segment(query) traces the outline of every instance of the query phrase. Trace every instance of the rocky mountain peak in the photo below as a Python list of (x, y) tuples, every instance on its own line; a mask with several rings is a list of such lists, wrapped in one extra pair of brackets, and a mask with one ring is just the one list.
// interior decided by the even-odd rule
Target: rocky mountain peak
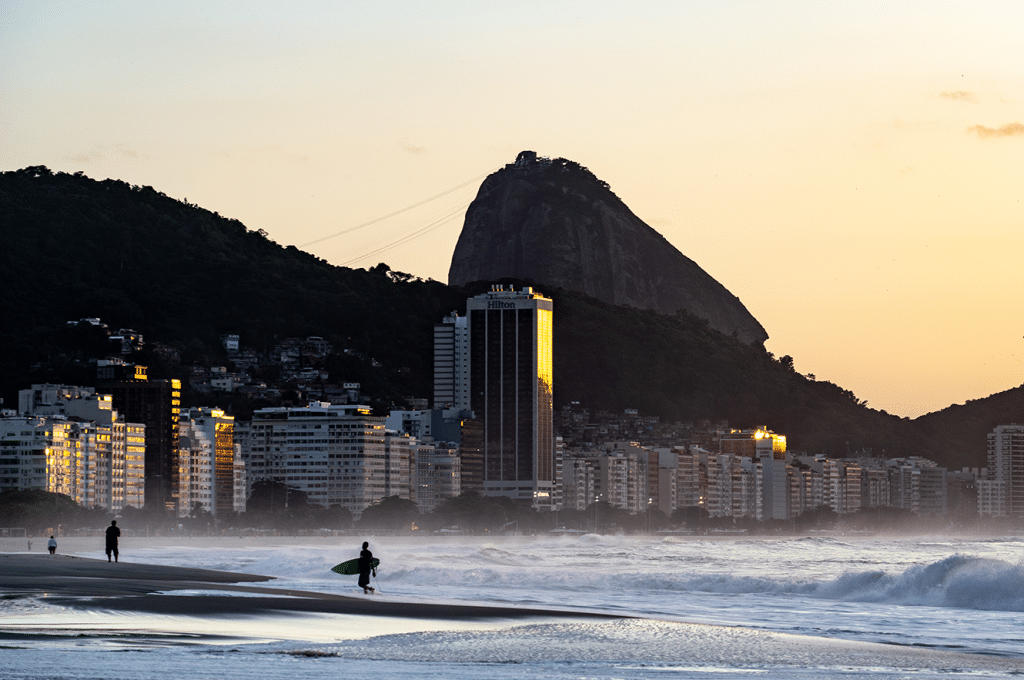
[(485, 179), (467, 213), (449, 271), (449, 285), (514, 278), (581, 292), (608, 303), (658, 311), (669, 316), (683, 310), (708, 321), (710, 327), (748, 343), (762, 344), (769, 335), (739, 299), (630, 211), (605, 183), (580, 164), (563, 158), (551, 159), (523, 150), (514, 161)]

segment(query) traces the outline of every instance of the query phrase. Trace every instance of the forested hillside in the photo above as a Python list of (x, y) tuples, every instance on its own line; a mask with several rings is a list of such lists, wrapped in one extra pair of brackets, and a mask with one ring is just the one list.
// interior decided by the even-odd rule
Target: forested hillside
[[(192, 364), (215, 365), (226, 360), (219, 336), (239, 332), (243, 343), (264, 352), (282, 337), (318, 335), (330, 340), (336, 352), (327, 362), (333, 379), (361, 381), (380, 409), (407, 396), (432, 397), (432, 326), (451, 311), (465, 312), (465, 298), (486, 289), (488, 281), (457, 288), (391, 271), (384, 264), (364, 271), (333, 266), (293, 247), (282, 247), (237, 221), (168, 197), (155, 189), (32, 168), (0, 174), (0, 283), (3, 287), (0, 335), (0, 397), (11, 407), (19, 389), (47, 380), (89, 385), (94, 371), (89, 362), (104, 346), (65, 322), (95, 316), (114, 328), (131, 328), (144, 334), (148, 348), (157, 342), (177, 349), (181, 362), (171, 364), (150, 353), (151, 377), (177, 377)], [(866, 408), (849, 390), (795, 373), (790, 362), (711, 330), (705, 322), (688, 315), (669, 316), (601, 303), (581, 294), (532, 284), (555, 300), (555, 407), (575, 400), (593, 409), (635, 409), (670, 420), (726, 419), (737, 428), (764, 425), (788, 436), (790, 448), (833, 455), (869, 450), (875, 455), (925, 455), (953, 468), (985, 463), (985, 435), (995, 424), (1024, 420), (1024, 388), (910, 421)], [(375, 364), (357, 360), (357, 356), (373, 357)]]
[(261, 350), (271, 348), (278, 337), (320, 335), (336, 346), (367, 353), (390, 369), (409, 368), (407, 372), (384, 371), (393, 383), (382, 387), (400, 393), (425, 394), (432, 378), (432, 324), (461, 303), (463, 294), (437, 282), (411, 281), (380, 266), (370, 271), (335, 267), (293, 247), (283, 248), (237, 221), (168, 197), (149, 187), (140, 187), (113, 180), (98, 182), (80, 175), (52, 174), (44, 168), (30, 168), (0, 176), (0, 224), (4, 225), (4, 247), (0, 252), (4, 285), (2, 342), (6, 350), (0, 358), (5, 403), (30, 381), (29, 366), (43, 360), (58, 361), (66, 349), (66, 321), (97, 316), (113, 328), (134, 328), (148, 340), (179, 347), (184, 363), (214, 361), (223, 356), (220, 334), (239, 333), (243, 343)]

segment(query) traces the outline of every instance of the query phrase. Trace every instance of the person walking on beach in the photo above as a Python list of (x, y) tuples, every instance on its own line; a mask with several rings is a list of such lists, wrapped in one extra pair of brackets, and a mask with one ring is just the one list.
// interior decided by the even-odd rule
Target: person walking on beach
[(363, 542), (358, 564), (359, 572), (359, 576), (358, 585), (363, 588), (365, 594), (374, 593), (374, 588), (369, 586), (371, 573), (376, 577), (373, 561), (373, 557), (372, 553), (368, 548), (368, 542)]
[(54, 555), (57, 547), (57, 542), (54, 536), (51, 535), (48, 542), (48, 550), (50, 555)]
[(105, 538), (105, 548), (109, 563), (111, 560), (111, 556), (113, 556), (113, 561), (117, 562), (119, 553), (118, 548), (118, 540), (121, 533), (120, 529), (116, 525), (116, 520), (112, 520), (110, 526), (106, 529)]

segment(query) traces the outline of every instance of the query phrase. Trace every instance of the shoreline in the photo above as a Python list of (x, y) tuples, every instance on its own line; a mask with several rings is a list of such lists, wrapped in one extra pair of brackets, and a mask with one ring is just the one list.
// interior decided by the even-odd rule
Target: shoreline
[[(0, 554), (0, 595), (7, 598), (45, 595), (47, 602), (66, 607), (181, 615), (231, 615), (279, 612), (342, 614), (449, 621), (462, 621), (483, 619), (574, 618), (605, 620), (631, 618), (623, 615), (567, 610), (504, 606), (394, 601), (376, 596), (355, 596), (246, 584), (273, 581), (274, 577), (244, 573), (102, 560), (68, 555), (28, 554)], [(201, 594), (183, 594), (178, 591), (205, 591)]]
[[(96, 642), (97, 659), (127, 648), (270, 644), (275, 654), (386, 662), (407, 661), (422, 663), (529, 663), (573, 661), (604, 664), (637, 657), (644, 663), (725, 666), (767, 673), (767, 677), (797, 677), (788, 672), (819, 668), (825, 676), (858, 668), (871, 675), (882, 669), (945, 673), (952, 669), (978, 671), (998, 678), (1024, 674), (1024, 659), (991, 655), (759, 630), (753, 627), (729, 626), (563, 609), (398, 601), (382, 596), (346, 595), (273, 587), (273, 576), (130, 562), (109, 563), (104, 559), (66, 555), (0, 553), (0, 600), (19, 608), (24, 600), (26, 616), (15, 615), (0, 631), (6, 649), (25, 651), (25, 668), (34, 667), (42, 654), (79, 645), (84, 638)], [(66, 620), (68, 610), (88, 612), (91, 620)], [(64, 609), (32, 613), (39, 601)], [(120, 680), (131, 675), (95, 675)], [(209, 664), (209, 656), (194, 663)], [(267, 654), (264, 647), (253, 654)]]

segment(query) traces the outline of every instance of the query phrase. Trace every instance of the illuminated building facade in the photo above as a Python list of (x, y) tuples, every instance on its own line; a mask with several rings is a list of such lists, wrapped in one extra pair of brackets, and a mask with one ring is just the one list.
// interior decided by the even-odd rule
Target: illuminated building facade
[(529, 500), (539, 509), (552, 509), (554, 485), (553, 379), (552, 358), (553, 305), (551, 300), (527, 288), (515, 290), (493, 285), (491, 291), (467, 300), (470, 370), (470, 408), (482, 423), (483, 493)]
[(179, 423), (179, 516), (189, 516), (197, 504), (215, 516), (227, 514), (235, 509), (235, 466), (234, 419), (218, 409), (204, 408), (193, 408), (183, 414)]
[(719, 440), (719, 452), (749, 457), (754, 460), (767, 456), (777, 460), (785, 460), (786, 446), (786, 437), (772, 432), (766, 428), (739, 430), (734, 429), (726, 433), (721, 433)]
[(95, 394), (93, 388), (62, 385), (40, 384), (19, 392), (19, 411), (26, 416), (42, 417), (48, 444), (46, 450), (47, 481), (45, 486), (28, 488), (44, 488), (68, 495), (87, 508), (103, 508), (118, 511), (127, 506), (142, 508), (144, 503), (145, 428), (143, 424), (127, 422), (113, 407), (111, 395)]
[[(753, 487), (757, 519), (789, 519), (792, 515), (792, 491), (790, 481), (792, 472), (786, 460), (786, 438), (763, 428), (751, 430), (731, 430), (727, 433), (722, 433), (719, 440), (720, 454), (730, 454), (749, 459), (748, 471), (753, 469), (753, 477), (756, 481)], [(749, 497), (751, 488), (749, 482), (743, 482), (747, 485), (745, 491), (738, 492), (731, 512), (743, 515), (750, 511)], [(745, 479), (750, 476), (749, 472), (745, 475), (738, 475)]]
[(145, 428), (145, 500), (148, 505), (155, 505), (170, 513), (176, 509), (178, 485), (178, 426), (181, 408), (181, 380), (148, 380), (146, 367), (129, 364), (115, 360), (98, 361), (97, 390), (112, 395), (114, 408), (124, 416), (126, 421), (143, 424)]
[[(113, 429), (114, 443), (112, 458), (115, 466), (120, 466), (123, 477), (123, 506), (142, 508), (145, 504), (145, 485), (146, 429), (143, 424), (133, 423), (125, 423), (121, 425), (115, 424)], [(111, 507), (117, 509), (116, 497)]]
[(48, 490), (48, 452), (51, 446), (51, 430), (48, 418), (27, 416), (23, 417), (0, 417), (0, 492), (5, 491), (36, 489)]

